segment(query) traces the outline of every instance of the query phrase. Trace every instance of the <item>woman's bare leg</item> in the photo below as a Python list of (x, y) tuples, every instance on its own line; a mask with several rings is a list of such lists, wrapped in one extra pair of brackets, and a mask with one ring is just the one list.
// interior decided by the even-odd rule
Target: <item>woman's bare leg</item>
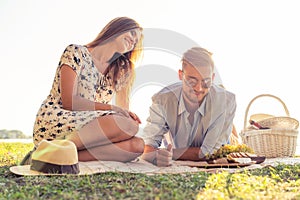
[(98, 118), (92, 121), (88, 124), (83, 127), (79, 132), (67, 136), (67, 139), (75, 143), (78, 150), (88, 149), (93, 147), (105, 145), (126, 140), (130, 139), (137, 134), (138, 130), (138, 123), (132, 119), (119, 115), (107, 115)]
[(142, 154), (144, 149), (144, 141), (140, 138), (136, 137), (132, 137), (132, 138), (121, 142), (108, 144), (103, 146), (99, 146), (92, 148), (78, 151), (78, 157), (79, 161), (84, 161), (103, 160), (101, 161), (107, 160), (114, 161), (127, 162), (133, 160)]

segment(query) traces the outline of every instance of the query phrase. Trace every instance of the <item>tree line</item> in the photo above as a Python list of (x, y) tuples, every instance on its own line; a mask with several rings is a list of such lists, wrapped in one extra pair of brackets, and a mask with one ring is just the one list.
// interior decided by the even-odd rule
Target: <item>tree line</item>
[(9, 130), (4, 129), (0, 130), (0, 139), (26, 139), (31, 138), (31, 136), (25, 135), (22, 131), (18, 130)]

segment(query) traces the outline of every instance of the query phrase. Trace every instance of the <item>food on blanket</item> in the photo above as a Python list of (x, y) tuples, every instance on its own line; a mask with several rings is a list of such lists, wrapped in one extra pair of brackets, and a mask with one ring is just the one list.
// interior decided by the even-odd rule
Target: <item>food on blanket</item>
[(247, 144), (243, 144), (231, 145), (227, 144), (225, 145), (224, 145), (219, 149), (212, 154), (210, 154), (206, 155), (206, 159), (209, 160), (215, 160), (219, 158), (223, 158), (224, 156), (226, 159), (228, 154), (237, 152), (238, 153), (249, 153), (253, 154), (254, 153), (253, 149), (246, 145)]
[(256, 155), (252, 153), (242, 152), (234, 152), (227, 155), (227, 159), (228, 157), (233, 158), (247, 158), (256, 157)]
[(237, 153), (233, 152), (235, 153), (231, 153), (227, 155), (227, 158), (228, 162), (243, 163), (248, 163), (252, 161), (251, 157), (257, 156), (255, 154), (240, 152), (235, 152)]
[(227, 158), (221, 158), (213, 160), (211, 160), (213, 161), (209, 163), (211, 164), (228, 164), (229, 163)]
[(254, 162), (257, 164), (259, 164), (265, 161), (266, 157), (264, 156), (258, 156), (254, 153), (253, 149), (248, 146), (245, 144), (232, 145), (226, 144), (228, 145), (224, 145), (219, 149), (212, 154), (210, 155), (206, 155), (207, 162), (210, 164), (217, 164), (236, 163), (245, 164), (249, 163)]
[(231, 162), (244, 164), (252, 162), (251, 158), (233, 158), (233, 160), (228, 161)]
[(231, 153), (227, 155), (227, 158), (229, 162), (232, 162), (237, 161), (241, 163), (242, 162), (246, 159), (239, 159), (242, 158), (249, 158), (257, 164), (259, 164), (265, 161), (266, 157), (264, 156), (257, 156), (256, 154), (244, 152), (237, 152), (235, 153)]

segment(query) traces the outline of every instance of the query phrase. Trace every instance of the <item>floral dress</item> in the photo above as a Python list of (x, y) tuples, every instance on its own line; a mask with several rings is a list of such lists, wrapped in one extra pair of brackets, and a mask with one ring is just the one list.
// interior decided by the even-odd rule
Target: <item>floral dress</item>
[(72, 68), (77, 75), (77, 86), (76, 93), (80, 96), (94, 102), (108, 103), (111, 101), (114, 91), (111, 82), (108, 77), (100, 73), (93, 63), (91, 55), (85, 46), (71, 44), (64, 50), (57, 68), (52, 88), (49, 95), (43, 102), (36, 116), (33, 133), (33, 141), (36, 146), (42, 139), (49, 139), (62, 138), (65, 136), (76, 132), (91, 121), (99, 117), (111, 113), (111, 111), (74, 111), (63, 109), (62, 104), (60, 86), (60, 72), (61, 66), (65, 64)]

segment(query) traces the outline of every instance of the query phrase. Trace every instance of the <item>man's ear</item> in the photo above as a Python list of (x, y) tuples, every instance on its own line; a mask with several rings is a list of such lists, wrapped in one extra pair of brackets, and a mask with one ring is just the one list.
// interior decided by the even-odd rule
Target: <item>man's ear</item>
[(180, 69), (179, 68), (178, 73), (179, 80), (183, 80), (183, 71)]

